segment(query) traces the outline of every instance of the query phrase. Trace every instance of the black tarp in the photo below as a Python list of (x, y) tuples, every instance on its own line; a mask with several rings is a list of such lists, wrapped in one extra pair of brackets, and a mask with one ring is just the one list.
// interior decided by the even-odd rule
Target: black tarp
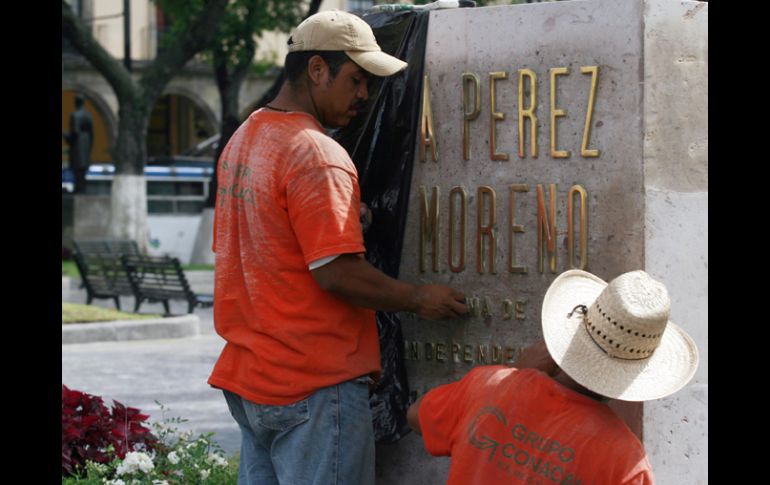
[[(350, 153), (359, 173), (362, 200), (371, 208), (374, 216), (372, 224), (365, 235), (368, 261), (388, 275), (397, 278), (399, 269), (407, 209), (411, 176), (419, 124), (421, 93), (429, 12), (382, 12), (363, 16), (372, 27), (382, 50), (407, 62), (408, 66), (404, 72), (389, 77), (371, 79), (369, 109), (346, 127), (331, 135)], [(370, 399), (374, 419), (375, 438), (378, 443), (392, 443), (403, 437), (409, 430), (405, 415), (409, 404), (409, 387), (403, 355), (404, 345), (398, 313), (377, 312), (377, 323), (381, 347), (382, 375)]]

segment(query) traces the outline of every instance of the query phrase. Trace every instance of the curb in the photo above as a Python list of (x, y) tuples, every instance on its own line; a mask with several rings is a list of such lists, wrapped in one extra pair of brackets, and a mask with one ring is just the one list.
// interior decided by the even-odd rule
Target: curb
[(112, 322), (72, 324), (62, 325), (62, 344), (70, 344), (96, 342), (161, 339), (191, 337), (200, 335), (200, 318), (192, 313), (187, 315), (157, 319), (110, 321)]

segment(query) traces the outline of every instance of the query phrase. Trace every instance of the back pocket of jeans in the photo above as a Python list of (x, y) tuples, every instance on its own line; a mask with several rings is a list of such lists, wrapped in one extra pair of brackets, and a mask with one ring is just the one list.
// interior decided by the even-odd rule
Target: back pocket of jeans
[(306, 421), (309, 420), (309, 414), (308, 399), (306, 399), (287, 405), (260, 405), (254, 404), (254, 414), (250, 412), (247, 414), (255, 416), (257, 423), (264, 428), (276, 431), (285, 431)]

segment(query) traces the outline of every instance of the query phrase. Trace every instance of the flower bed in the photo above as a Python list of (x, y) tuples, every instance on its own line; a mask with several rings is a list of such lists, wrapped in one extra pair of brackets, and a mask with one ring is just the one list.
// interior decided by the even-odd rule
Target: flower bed
[(101, 397), (69, 389), (62, 385), (62, 485), (162, 485), (237, 484), (237, 460), (229, 462), (220, 446), (212, 440), (213, 433), (195, 435), (190, 431), (180, 433), (174, 425), (185, 421), (179, 418), (166, 419), (152, 424), (153, 431), (144, 425), (148, 417), (138, 410), (114, 401), (111, 411), (105, 406)]

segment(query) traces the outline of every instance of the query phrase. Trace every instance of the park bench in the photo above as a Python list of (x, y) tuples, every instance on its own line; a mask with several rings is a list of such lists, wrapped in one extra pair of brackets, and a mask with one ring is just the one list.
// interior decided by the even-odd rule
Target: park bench
[(105, 299), (110, 298), (115, 301), (117, 309), (121, 309), (119, 296), (124, 295), (133, 295), (133, 289), (120, 259), (121, 254), (140, 254), (137, 243), (132, 240), (99, 239), (101, 240), (89, 240), (73, 241), (75, 261), (81, 277), (81, 287), (87, 291), (87, 304), (91, 304), (93, 299)]
[(209, 307), (213, 306), (213, 295), (207, 294), (197, 294), (192, 290), (182, 269), (178, 259), (166, 256), (159, 257), (125, 254), (121, 256), (122, 264), (131, 284), (135, 300), (134, 313), (138, 312), (140, 305), (146, 300), (151, 303), (156, 302), (163, 302), (166, 315), (170, 314), (169, 299), (180, 299), (188, 302), (188, 313), (192, 313), (196, 306)]

